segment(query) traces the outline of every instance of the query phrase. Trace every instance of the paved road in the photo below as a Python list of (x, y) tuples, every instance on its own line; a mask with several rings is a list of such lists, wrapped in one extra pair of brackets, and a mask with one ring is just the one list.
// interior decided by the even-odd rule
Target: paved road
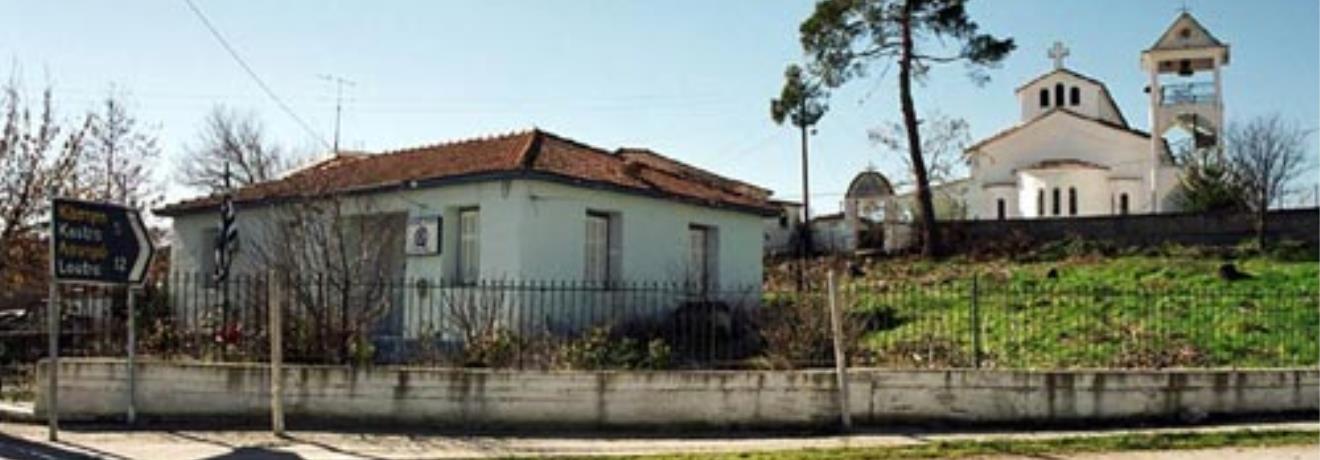
[[(476, 436), (388, 434), (351, 434), (311, 431), (293, 432), (288, 439), (276, 438), (262, 431), (113, 431), (72, 427), (62, 432), (60, 443), (45, 443), (45, 427), (41, 425), (0, 423), (0, 458), (28, 459), (99, 458), (124, 459), (403, 459), (426, 458), (494, 458), (514, 456), (575, 456), (652, 454), (690, 452), (730, 452), (812, 448), (902, 446), (938, 440), (973, 439), (1035, 439), (1142, 432), (1216, 431), (1243, 429), (1239, 426), (1178, 429), (1089, 432), (939, 434), (862, 434), (849, 436), (729, 438), (611, 438), (508, 436)], [(1320, 459), (1320, 444), (1266, 449), (1088, 454), (1068, 457), (1046, 457), (1098, 460), (1130, 460), (1163, 458), (1205, 460), (1217, 458), (1270, 459)], [(1250, 427), (1254, 429), (1320, 429), (1314, 422)]]

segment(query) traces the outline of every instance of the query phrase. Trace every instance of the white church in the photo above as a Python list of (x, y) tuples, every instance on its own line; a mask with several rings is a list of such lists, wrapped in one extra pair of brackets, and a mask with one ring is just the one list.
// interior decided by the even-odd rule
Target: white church
[[(1064, 62), (1070, 51), (1057, 41), (1047, 54), (1054, 68), (1015, 88), (1021, 118), (1018, 123), (970, 145), (963, 151), (969, 176), (932, 186), (936, 218), (943, 221), (1059, 218), (1176, 212), (1180, 171), (1178, 156), (1193, 149), (1219, 148), (1224, 125), (1221, 69), (1229, 64), (1229, 45), (1219, 40), (1185, 10), (1140, 57), (1140, 69), (1148, 75), (1149, 133), (1132, 127), (1103, 82), (1068, 68)], [(889, 252), (906, 248), (913, 242), (914, 192), (895, 194), (889, 180), (870, 168), (853, 179), (844, 198), (843, 213), (812, 218), (810, 226), (826, 251), (850, 251), (865, 247)]]
[[(959, 186), (968, 219), (1058, 218), (1176, 211), (1176, 200), (1171, 199), (1180, 178), (1175, 153), (1190, 148), (1218, 147), (1223, 123), (1221, 68), (1229, 63), (1229, 46), (1217, 39), (1191, 15), (1184, 11), (1150, 48), (1141, 53), (1141, 69), (1149, 75), (1149, 111), (1151, 134), (1132, 128), (1103, 82), (1065, 67), (1068, 51), (1060, 42), (1048, 51), (1054, 68), (1015, 89), (1021, 116), (1019, 123), (971, 145), (964, 153), (971, 174)], [(1180, 130), (1183, 139), (1165, 139)]]

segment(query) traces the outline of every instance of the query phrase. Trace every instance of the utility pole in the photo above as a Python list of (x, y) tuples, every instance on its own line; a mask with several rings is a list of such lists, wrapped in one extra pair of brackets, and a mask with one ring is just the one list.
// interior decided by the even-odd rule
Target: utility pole
[(340, 138), (342, 110), (343, 90), (346, 85), (352, 88), (357, 83), (335, 75), (327, 74), (318, 75), (319, 78), (336, 86), (336, 94), (335, 117), (334, 131), (332, 153), (337, 155), (340, 151)]
[[(809, 125), (805, 124), (800, 126), (801, 140), (803, 203), (803, 215), (802, 232), (800, 240), (799, 255), (797, 275), (797, 287), (800, 292), (805, 288), (806, 271), (812, 248), (810, 206), (808, 146)], [(806, 109), (806, 100), (802, 99), (801, 109), (804, 113)]]

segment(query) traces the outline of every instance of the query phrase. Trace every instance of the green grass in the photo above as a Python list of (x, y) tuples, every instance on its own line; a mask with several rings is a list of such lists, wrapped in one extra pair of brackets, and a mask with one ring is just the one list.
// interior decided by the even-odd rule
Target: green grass
[[(842, 286), (854, 309), (869, 314), (872, 327), (862, 334), (857, 364), (933, 367), (968, 367), (974, 364), (973, 343), (979, 338), (982, 367), (1029, 368), (1077, 368), (1248, 367), (1315, 366), (1320, 357), (1320, 263), (1312, 253), (1300, 251), (1259, 251), (1248, 247), (1213, 250), (1172, 246), (1142, 251), (1103, 251), (1073, 242), (1010, 257), (978, 259), (963, 257), (940, 261), (909, 259), (875, 261), (867, 265), (864, 278), (845, 281)], [(1251, 277), (1233, 282), (1219, 278), (1219, 269), (1229, 262)], [(977, 315), (973, 315), (973, 277)], [(979, 337), (972, 332), (979, 321)]]
[(993, 456), (1037, 456), (1071, 454), (1093, 452), (1135, 451), (1265, 447), (1316, 444), (1320, 439), (1315, 431), (1233, 431), (1229, 432), (1201, 433), (1133, 434), (1107, 436), (1079, 437), (1039, 440), (967, 441), (939, 441), (913, 446), (823, 449), (735, 453), (687, 454), (611, 458), (626, 458), (704, 460), (738, 459), (749, 460), (775, 460), (798, 459), (817, 460), (962, 458)]

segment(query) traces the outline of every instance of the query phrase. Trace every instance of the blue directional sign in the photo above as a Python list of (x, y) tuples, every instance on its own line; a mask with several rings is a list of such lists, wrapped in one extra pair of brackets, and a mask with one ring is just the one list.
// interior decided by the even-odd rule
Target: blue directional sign
[(57, 282), (115, 283), (142, 283), (154, 251), (138, 210), (111, 204), (57, 198), (52, 201), (52, 272)]

